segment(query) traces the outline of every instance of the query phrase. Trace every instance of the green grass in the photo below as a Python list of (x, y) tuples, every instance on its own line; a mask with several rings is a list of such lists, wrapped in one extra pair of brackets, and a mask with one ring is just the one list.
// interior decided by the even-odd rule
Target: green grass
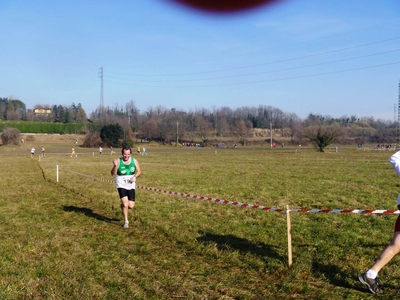
[[(287, 255), (286, 214), (214, 203), (138, 189), (136, 208), (130, 214), (131, 228), (123, 230), (118, 197), (110, 173), (113, 158), (105, 151), (101, 158), (95, 149), (77, 148), (78, 158), (70, 158), (70, 144), (46, 144), (47, 156), (41, 159), (29, 157), (29, 144), (18, 146), (1, 146), (0, 195), (0, 299), (369, 299), (373, 298), (357, 280), (357, 276), (368, 268), (382, 249), (391, 239), (396, 215), (299, 213), (291, 213), (293, 254), (293, 266), (288, 268)], [(142, 186), (285, 209), (287, 204), (292, 208), (395, 209), (400, 182), (387, 160), (392, 151), (365, 151), (351, 147), (341, 147), (339, 152), (318, 153), (308, 149), (287, 148), (271, 150), (267, 147), (234, 149), (155, 147), (148, 145), (148, 156), (137, 156), (143, 172), (137, 183)], [(379, 275), (386, 292), (382, 298), (392, 299), (397, 296), (400, 271), (395, 258)], [(102, 178), (106, 181), (76, 174), (71, 171)], [(55, 182), (57, 164), (59, 168), (59, 182)]]

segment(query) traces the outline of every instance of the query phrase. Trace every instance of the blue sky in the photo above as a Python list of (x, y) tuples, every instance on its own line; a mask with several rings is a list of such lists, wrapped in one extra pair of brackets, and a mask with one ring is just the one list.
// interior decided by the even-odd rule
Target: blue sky
[(311, 0), (285, 0), (242, 13), (226, 14), (210, 14), (183, 7), (168, 0), (69, 0), (0, 0), (0, 96), (21, 99), (29, 109), (37, 105), (68, 105), (81, 103), (88, 114), (100, 105), (100, 67), (103, 67), (104, 89), (104, 106), (123, 106), (132, 100), (142, 113), (150, 107), (160, 106), (185, 110), (210, 109), (226, 106), (233, 108), (244, 107), (272, 106), (304, 118), (310, 113), (339, 117), (353, 115), (394, 121), (398, 117), (394, 109), (398, 102), (400, 73), (400, 0), (343, 0), (333, 1)]

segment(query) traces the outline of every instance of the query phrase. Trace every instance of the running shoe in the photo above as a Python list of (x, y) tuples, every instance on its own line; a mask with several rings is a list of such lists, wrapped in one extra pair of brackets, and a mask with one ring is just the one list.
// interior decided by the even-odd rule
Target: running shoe
[(363, 273), (358, 277), (360, 282), (368, 286), (369, 289), (371, 293), (375, 294), (382, 293), (382, 291), (379, 286), (378, 277), (374, 278), (376, 279), (368, 278), (366, 273)]
[(125, 221), (123, 225), (123, 228), (129, 228), (129, 221)]

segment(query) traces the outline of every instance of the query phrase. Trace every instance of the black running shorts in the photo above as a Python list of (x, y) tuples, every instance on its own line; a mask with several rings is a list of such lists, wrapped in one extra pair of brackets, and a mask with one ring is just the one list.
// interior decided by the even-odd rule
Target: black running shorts
[(123, 188), (118, 188), (119, 197), (122, 199), (122, 198), (127, 197), (129, 201), (135, 201), (135, 189), (128, 190)]

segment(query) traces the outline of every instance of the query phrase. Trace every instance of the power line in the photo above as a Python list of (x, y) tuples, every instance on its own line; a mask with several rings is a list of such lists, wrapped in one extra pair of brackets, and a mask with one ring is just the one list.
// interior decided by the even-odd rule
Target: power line
[[(250, 51), (242, 54), (247, 55), (253, 53), (263, 51), (261, 52), (266, 52), (266, 51), (284, 48), (290, 47), (311, 42), (317, 41), (325, 39), (330, 39), (334, 37), (339, 36), (346, 34), (351, 33), (370, 30), (376, 28), (389, 25), (398, 22), (400, 19), (396, 19), (391, 21), (381, 24), (370, 26), (338, 33), (312, 39), (303, 40), (298, 42), (273, 47), (265, 48), (255, 51)], [(151, 74), (147, 74), (135, 75), (138, 76), (173, 76), (186, 75), (201, 74), (205, 72), (195, 72), (197, 73), (179, 74), (161, 75)], [(184, 65), (191, 64), (208, 61), (213, 61), (221, 58), (213, 58), (211, 59), (194, 62), (175, 64), (170, 64), (166, 66)], [(112, 72), (107, 72), (110, 73), (130, 76), (126, 74)], [(233, 51), (231, 50), (228, 52), (230, 53)], [(218, 71), (210, 71), (213, 72), (219, 72)], [(222, 55), (226, 55), (227, 52)]]
[(393, 65), (400, 64), (400, 61), (399, 61), (389, 63), (370, 66), (355, 68), (348, 69), (328, 72), (311, 74), (307, 75), (303, 75), (273, 79), (262, 80), (243, 82), (239, 82), (223, 84), (198, 85), (194, 85), (180, 86), (177, 85), (173, 86), (167, 86), (143, 85), (131, 84), (127, 83), (127, 84), (122, 83), (113, 81), (107, 81), (113, 83), (133, 86), (138, 87), (150, 87), (155, 88), (153, 87), (166, 88), (194, 88), (209, 87), (230, 86), (250, 84), (270, 82), (286, 80), (297, 79), (327, 75), (361, 70), (374, 68)]
[[(358, 59), (396, 52), (400, 51), (400, 48), (393, 50), (382, 52), (359, 56), (355, 57), (336, 60), (306, 65), (281, 69), (265, 71), (252, 73), (247, 73), (238, 75), (234, 75), (215, 77), (202, 78), (192, 79), (188, 79), (166, 80), (152, 80), (136, 79), (135, 82), (155, 82), (160, 83), (167, 82), (165, 83), (176, 82), (185, 82), (202, 81), (209, 80), (224, 79), (241, 77), (257, 75), (274, 73), (278, 72), (294, 70), (312, 67), (330, 64)], [(122, 78), (111, 76), (107, 76), (107, 78), (119, 79), (124, 80), (131, 80), (129, 79)]]
[(235, 67), (231, 68), (216, 70), (205, 71), (201, 72), (181, 73), (176, 74), (152, 75), (147, 74), (133, 75), (122, 74), (113, 72), (108, 72), (112, 74), (117, 74), (129, 76), (163, 77), (170, 76), (179, 76), (196, 75), (203, 74), (220, 72), (236, 70), (256, 67), (268, 65), (285, 62), (293, 61), (301, 59), (319, 56), (334, 53), (355, 49), (364, 47), (396, 40), (400, 39), (400, 36), (392, 38), (378, 41), (376, 41), (364, 44), (332, 50), (319, 53), (312, 54), (291, 58), (280, 60), (269, 62), (255, 64), (251, 65)]

